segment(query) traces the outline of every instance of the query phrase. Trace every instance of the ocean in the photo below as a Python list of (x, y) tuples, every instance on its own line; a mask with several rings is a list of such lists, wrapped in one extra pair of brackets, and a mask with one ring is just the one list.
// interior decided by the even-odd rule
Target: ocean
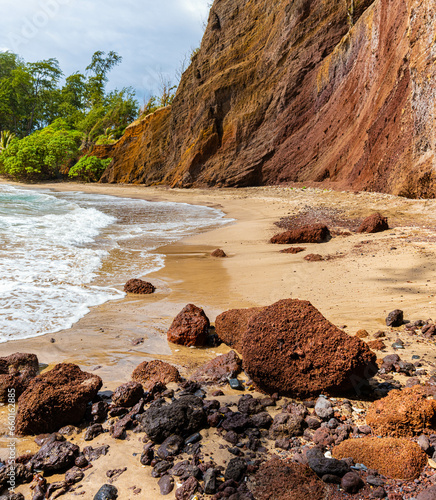
[(164, 267), (164, 256), (153, 252), (159, 247), (193, 234), (229, 223), (223, 212), (211, 208), (180, 203), (156, 202), (74, 192), (59, 193), (48, 190), (30, 190), (4, 184), (0, 186), (0, 343), (8, 340), (29, 338), (69, 328), (89, 311), (90, 307), (123, 297), (122, 286), (129, 278), (143, 278), (149, 273)]

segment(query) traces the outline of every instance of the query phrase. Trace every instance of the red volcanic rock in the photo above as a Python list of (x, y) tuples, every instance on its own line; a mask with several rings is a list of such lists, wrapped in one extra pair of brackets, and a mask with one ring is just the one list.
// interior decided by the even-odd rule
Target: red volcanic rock
[(243, 339), (243, 366), (258, 388), (268, 393), (278, 393), (294, 397), (304, 397), (322, 392), (337, 393), (352, 389), (359, 390), (361, 384), (377, 372), (376, 357), (364, 342), (357, 338), (349, 336), (324, 318), (320, 312), (308, 302), (295, 299), (285, 299), (265, 308), (251, 319)]
[(218, 336), (225, 344), (241, 353), (242, 351), (242, 339), (248, 326), (249, 320), (264, 308), (258, 307), (252, 307), (254, 308), (240, 309), (234, 309), (226, 311), (217, 316), (215, 322), (215, 331)]
[(324, 259), (324, 257), (322, 255), (318, 254), (309, 254), (304, 257), (304, 260), (311, 262), (316, 262), (325, 260)]
[(148, 282), (144, 281), (140, 279), (129, 279), (124, 286), (124, 292), (128, 293), (139, 294), (150, 294), (154, 293), (155, 289), (154, 285)]
[(364, 219), (364, 220), (359, 227), (358, 230), (359, 233), (375, 233), (384, 231), (389, 229), (387, 218), (382, 216), (380, 213), (375, 213), (368, 217)]
[(304, 251), (307, 249), (304, 247), (291, 247), (289, 248), (288, 248), (280, 250), (280, 253), (285, 253), (296, 254)]
[(26, 389), (32, 378), (38, 375), (39, 369), (39, 365), (37, 356), (33, 354), (15, 353), (6, 357), (0, 357), (0, 403), (7, 403), (8, 399), (8, 390), (14, 389), (14, 394), (13, 398), (16, 402), (21, 393)]
[(396, 390), (390, 391), (387, 396), (375, 402), (370, 406), (366, 417), (366, 421), (372, 428), (377, 435), (398, 437), (402, 437), (418, 435), (425, 431), (432, 431), (436, 430), (436, 401), (433, 399), (427, 399), (426, 393), (418, 387), (406, 388), (400, 391)]
[(60, 363), (48, 372), (33, 379), (18, 400), (18, 409), (16, 421), (16, 431), (18, 435), (40, 434), (53, 432), (64, 426), (78, 424), (84, 416), (87, 404), (94, 399), (103, 382), (99, 376), (82, 371), (77, 365), (69, 363)]
[(257, 473), (250, 480), (249, 486), (256, 500), (329, 500), (330, 496), (325, 485), (309, 467), (296, 463), (286, 462), (276, 457), (274, 457), (261, 465)]
[(178, 382), (180, 379), (179, 371), (173, 366), (168, 363), (158, 360), (153, 360), (149, 362), (145, 361), (136, 367), (132, 374), (132, 380), (140, 383), (145, 391), (150, 391), (156, 383), (161, 382), (159, 383), (166, 384), (172, 382)]
[(233, 350), (228, 353), (217, 357), (211, 360), (198, 368), (190, 378), (190, 379), (200, 383), (200, 384), (209, 383), (218, 383), (227, 381), (227, 379), (236, 377), (242, 371), (242, 361)]
[(188, 304), (174, 319), (170, 328), (167, 333), (167, 338), (169, 342), (186, 346), (201, 346), (205, 345), (206, 338), (208, 334), (210, 324), (209, 320), (202, 309), (192, 304)]
[(221, 249), (215, 249), (211, 254), (212, 257), (222, 258), (227, 257), (226, 253)]
[(378, 471), (379, 473), (392, 478), (406, 480), (410, 481), (418, 477), (427, 463), (427, 456), (417, 444), (407, 439), (401, 438), (366, 438), (351, 439), (345, 440), (337, 446), (333, 448), (332, 453), (333, 457), (339, 459), (352, 457), (355, 463), (362, 463), (367, 467)]
[(330, 235), (329, 229), (323, 224), (313, 224), (277, 234), (270, 239), (270, 243), (281, 244), (308, 243), (320, 243), (326, 241)]

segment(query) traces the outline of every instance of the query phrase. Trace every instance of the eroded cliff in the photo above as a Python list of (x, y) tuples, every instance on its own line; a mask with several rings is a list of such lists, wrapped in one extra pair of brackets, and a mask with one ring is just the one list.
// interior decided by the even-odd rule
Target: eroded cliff
[(412, 196), (433, 196), (435, 153), (435, 99), (436, 14), (429, 0), (318, 0), (279, 0), (272, 2), (257, 0), (214, 0), (200, 49), (182, 78), (173, 104), (131, 125), (119, 142), (109, 148), (98, 148), (95, 153), (115, 159), (102, 178), (103, 182), (163, 183), (181, 187), (208, 185), (223, 186), (239, 186), (273, 184), (292, 181), (333, 183), (338, 187), (381, 191)]

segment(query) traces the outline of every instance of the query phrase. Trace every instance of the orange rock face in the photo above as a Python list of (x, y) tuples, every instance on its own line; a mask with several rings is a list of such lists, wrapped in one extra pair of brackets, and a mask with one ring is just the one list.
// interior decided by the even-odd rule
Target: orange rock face
[(395, 479), (412, 480), (418, 477), (427, 463), (427, 457), (418, 445), (406, 439), (394, 438), (361, 438), (357, 439), (349, 439), (344, 441), (337, 446), (333, 448), (332, 453), (333, 457), (339, 459), (350, 457), (357, 463), (361, 463), (372, 469), (376, 469), (379, 473)]
[(370, 425), (376, 434), (384, 436), (392, 436), (396, 437), (417, 435), (425, 431), (436, 429), (436, 401), (433, 399), (428, 399), (425, 393), (418, 387), (414, 387), (401, 390), (393, 390), (384, 398), (373, 403), (369, 408), (366, 419), (367, 424)]
[(97, 147), (93, 153), (115, 159), (102, 178), (102, 182), (164, 183), (180, 187), (212, 185), (221, 186), (245, 186), (297, 181), (363, 190), (373, 190), (422, 197), (435, 195), (435, 109), (432, 105), (436, 91), (436, 67), (433, 63), (436, 26), (433, 3), (428, 0), (364, 0), (352, 3), (335, 0), (325, 2), (318, 0), (278, 0), (267, 5), (262, 1), (216, 0), (211, 9), (207, 27), (200, 48), (183, 76), (172, 106), (164, 108), (130, 126), (123, 137), (113, 147)]

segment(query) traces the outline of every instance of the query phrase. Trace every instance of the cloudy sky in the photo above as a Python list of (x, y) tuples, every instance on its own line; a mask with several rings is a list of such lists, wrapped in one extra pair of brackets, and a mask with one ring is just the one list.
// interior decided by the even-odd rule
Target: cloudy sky
[(66, 76), (77, 71), (84, 72), (94, 52), (100, 50), (107, 52), (113, 50), (123, 57), (123, 62), (109, 74), (111, 88), (131, 86), (136, 90), (140, 104), (152, 94), (158, 92), (160, 76), (175, 83), (184, 58), (188, 61), (191, 51), (199, 46), (207, 18), (211, 0), (83, 0), (1, 0), (2, 12), (0, 19), (0, 51), (9, 50), (19, 54), (28, 62), (57, 57)]

